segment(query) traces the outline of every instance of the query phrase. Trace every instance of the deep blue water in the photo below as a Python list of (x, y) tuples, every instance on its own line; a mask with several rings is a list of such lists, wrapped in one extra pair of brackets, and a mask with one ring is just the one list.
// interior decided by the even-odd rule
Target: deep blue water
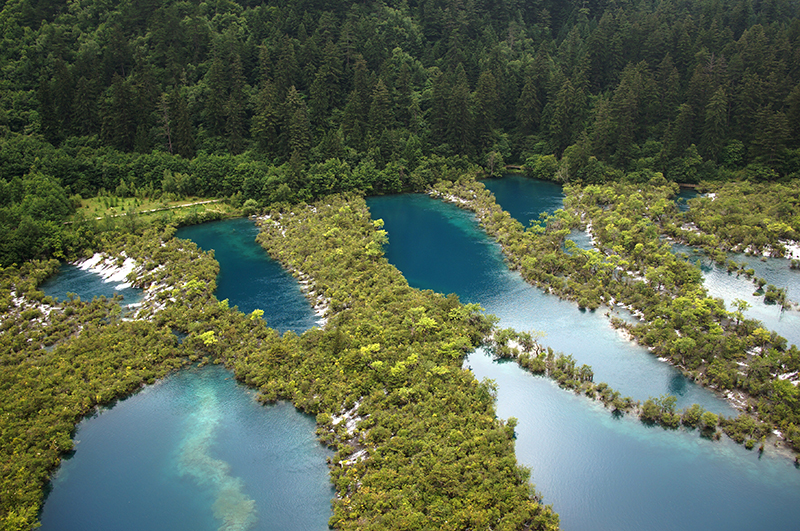
[[(558, 388), (552, 381), (523, 372), (515, 363), (495, 362), (479, 349), (466, 362), (478, 378), (491, 378), (498, 383), (498, 416), (518, 418), (516, 450), (520, 462), (532, 468), (532, 481), (561, 517), (562, 529), (574, 530), (794, 529), (800, 518), (800, 472), (786, 459), (767, 449), (762, 457), (727, 440), (711, 441), (700, 437), (696, 432), (649, 427), (628, 416), (617, 418), (597, 403)], [(546, 331), (542, 342), (575, 356), (578, 362), (593, 365), (596, 381), (606, 381), (623, 393), (638, 399), (670, 392), (678, 395), (680, 408), (696, 401), (708, 409), (732, 414), (733, 410), (710, 393), (686, 380), (669, 366), (656, 360), (645, 350), (619, 337), (601, 312), (580, 312), (575, 305), (545, 294), (527, 284), (504, 265), (498, 246), (489, 240), (469, 213), (421, 194), (368, 199), (373, 218), (382, 218), (389, 235), (387, 258), (401, 270), (415, 287), (457, 293), (464, 302), (477, 302), (501, 318), (501, 326)]]
[[(315, 420), (284, 403), (264, 407), (254, 400), (254, 392), (235, 382), (230, 372), (215, 366), (182, 370), (80, 423), (75, 434), (76, 452), (60, 466), (41, 515), (44, 530), (228, 530), (326, 530), (334, 493), (325, 459), (332, 454), (315, 440)], [(214, 249), (222, 268), (217, 296), (248, 312), (260, 307), (270, 327), (301, 333), (313, 325), (316, 317), (294, 278), (266, 255), (254, 239), (257, 230), (251, 221), (239, 219), (212, 223), (181, 230), (180, 236), (192, 238), (205, 249)], [(87, 273), (77, 279), (59, 273), (52, 281), (51, 290), (71, 291), (87, 299), (100, 276)], [(59, 284), (66, 279), (68, 288)]]
[(624, 395), (639, 400), (668, 393), (677, 396), (680, 408), (697, 402), (707, 409), (728, 415), (736, 413), (728, 404), (685, 378), (671, 366), (660, 361), (646, 350), (627, 340), (612, 328), (604, 310), (582, 311), (573, 303), (545, 293), (525, 282), (519, 274), (508, 270), (498, 245), (491, 241), (479, 226), (472, 215), (450, 204), (434, 200), (423, 194), (368, 198), (368, 204), (374, 218), (383, 218), (389, 238), (386, 256), (406, 277), (412, 286), (444, 293), (456, 293), (463, 302), (479, 303), (490, 313), (498, 315), (502, 327), (512, 327), (520, 331), (544, 332), (541, 343), (575, 357), (580, 364), (592, 365), (596, 382), (605, 381)]
[[(561, 186), (556, 183), (526, 177), (514, 174), (510, 174), (498, 179), (488, 179), (481, 181), (495, 196), (496, 202), (500, 205), (527, 228), (531, 225), (531, 221), (538, 221), (540, 213), (554, 214), (556, 210), (562, 209), (564, 196)], [(587, 250), (593, 248), (590, 235), (585, 231), (574, 229), (566, 238), (573, 241), (579, 248)]]
[(487, 179), (481, 181), (489, 191), (493, 193), (499, 205), (527, 228), (531, 225), (531, 221), (538, 221), (541, 213), (553, 214), (557, 210), (563, 208), (563, 202), (564, 196), (561, 185), (553, 182), (534, 179), (519, 175), (511, 174), (498, 179)]
[(202, 250), (215, 250), (215, 257), (220, 265), (216, 295), (219, 300), (229, 299), (231, 306), (236, 305), (242, 312), (249, 313), (256, 309), (262, 309), (268, 325), (280, 331), (292, 330), (301, 333), (315, 325), (318, 319), (294, 278), (264, 251), (255, 241), (259, 229), (246, 217), (180, 228), (176, 233), (176, 237), (193, 240)]

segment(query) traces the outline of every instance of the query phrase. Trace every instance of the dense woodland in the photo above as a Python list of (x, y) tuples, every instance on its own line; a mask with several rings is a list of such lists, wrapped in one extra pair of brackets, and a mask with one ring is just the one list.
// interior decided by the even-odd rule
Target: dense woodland
[(120, 195), (157, 194), (235, 195), (265, 205), (278, 200), (308, 200), (333, 192), (357, 189), (374, 193), (419, 189), (440, 179), (443, 165), (463, 168), (470, 161), (495, 174), (506, 163), (528, 164), (537, 176), (596, 183), (623, 177), (647, 181), (656, 171), (679, 183), (735, 177), (767, 182), (800, 172), (800, 24), (797, 0), (514, 2), (468, 2), (433, 0), (392, 3), (179, 1), (67, 2), (13, 0), (0, 3), (0, 181), (1, 263), (7, 265), (39, 253), (67, 253), (83, 241), (57, 225), (73, 210), (76, 195), (91, 196), (102, 190)]

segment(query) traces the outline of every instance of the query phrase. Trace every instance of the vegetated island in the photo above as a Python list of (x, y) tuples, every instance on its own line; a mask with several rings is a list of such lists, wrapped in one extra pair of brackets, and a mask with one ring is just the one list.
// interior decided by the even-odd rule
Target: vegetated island
[[(614, 318), (615, 326), (626, 329), (631, 336), (661, 358), (675, 365), (687, 376), (725, 396), (744, 412), (734, 419), (717, 419), (724, 432), (750, 449), (760, 442), (762, 451), (767, 437), (773, 435), (800, 451), (800, 412), (798, 405), (797, 375), (800, 368), (800, 353), (795, 345), (787, 347), (785, 339), (765, 329), (759, 322), (742, 317), (743, 306), (727, 312), (722, 301), (707, 296), (698, 267), (675, 255), (660, 237), (677, 222), (677, 210), (672, 200), (678, 186), (656, 177), (646, 184), (621, 182), (607, 185), (565, 186), (565, 208), (526, 229), (495, 203), (493, 195), (469, 174), (460, 180), (439, 182), (429, 193), (474, 212), (483, 228), (500, 243), (511, 267), (520, 271), (527, 281), (593, 310), (602, 305), (623, 304), (643, 321), (636, 326)], [(641, 405), (617, 396), (603, 384), (599, 394), (590, 379), (580, 373), (571, 357), (557, 357), (538, 349), (537, 356), (530, 357), (530, 348), (514, 353), (529, 370), (554, 374), (566, 386), (599, 398), (619, 411), (634, 410), (642, 419), (675, 428), (681, 421), (695, 427), (705, 413), (697, 404), (678, 415), (671, 397), (652, 398)], [(572, 227), (591, 227), (595, 248), (584, 251), (565, 239)], [(713, 419), (707, 414), (702, 426), (708, 430)], [(501, 355), (511, 355), (501, 340)]]
[[(279, 207), (261, 221), (264, 231), (258, 239), (283, 263), (313, 278), (312, 292), (323, 295), (329, 307), (325, 329), (314, 328), (300, 336), (290, 332), (281, 335), (267, 327), (258, 310), (247, 316), (213, 297), (218, 266), (209, 253), (199, 252), (194, 244), (174, 238), (174, 226), (148, 228), (141, 234), (106, 234), (99, 250), (113, 262), (131, 260), (137, 264), (128, 279), (145, 290), (145, 299), (132, 321), (122, 317), (116, 300), (101, 299), (89, 303), (74, 297), (58, 306), (35, 287), (56, 268), (56, 261), (4, 268), (4, 283), (15, 296), (5, 305), (3, 343), (4, 402), (2, 406), (3, 446), (4, 525), (11, 529), (28, 529), (36, 522), (44, 485), (63, 453), (72, 449), (70, 435), (76, 423), (95, 407), (127, 395), (173, 369), (192, 362), (224, 363), (245, 383), (257, 388), (263, 401), (287, 399), (306, 412), (317, 416), (319, 438), (336, 450), (330, 474), (337, 491), (331, 525), (339, 529), (394, 528), (401, 522), (418, 521), (444, 528), (558, 529), (558, 518), (530, 487), (528, 470), (518, 464), (514, 455), (514, 422), (495, 418), (493, 385), (479, 382), (462, 366), (464, 356), (489, 333), (492, 323), (473, 306), (460, 304), (456, 297), (411, 289), (397, 270), (383, 259), (384, 232), (370, 218), (362, 198), (330, 196), (323, 204)], [(174, 331), (187, 335), (179, 345)]]

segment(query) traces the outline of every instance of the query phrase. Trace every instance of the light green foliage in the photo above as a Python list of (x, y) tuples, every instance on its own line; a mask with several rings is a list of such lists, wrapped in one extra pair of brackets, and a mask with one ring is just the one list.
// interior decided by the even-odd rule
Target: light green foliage
[(689, 201), (691, 207), (686, 215), (702, 231), (699, 235), (678, 231), (674, 235), (694, 245), (699, 243), (714, 258), (713, 249), (746, 251), (758, 254), (768, 251), (781, 256), (786, 250), (781, 240), (800, 240), (800, 218), (797, 214), (797, 206), (800, 201), (800, 181), (796, 180), (776, 183), (737, 182), (705, 183), (701, 190), (708, 194)]
[[(497, 205), (482, 184), (465, 178), (455, 183), (441, 182), (436, 185), (436, 196), (454, 195), (465, 201), (459, 205), (475, 212), (485, 230), (500, 243), (511, 267), (519, 269), (525, 279), (561, 296), (573, 299), (582, 307), (594, 308), (607, 301), (623, 301), (644, 316), (644, 323), (634, 325), (615, 320), (615, 326), (626, 328), (636, 340), (651, 348), (656, 354), (667, 358), (700, 382), (721, 390), (736, 390), (749, 394), (760, 418), (780, 428), (790, 422), (800, 424), (800, 405), (791, 395), (779, 392), (770, 383), (779, 374), (800, 370), (800, 356), (795, 346), (787, 349), (785, 340), (743, 316), (745, 305), (737, 304), (734, 312), (727, 311), (721, 301), (709, 297), (703, 286), (699, 268), (674, 254), (661, 240), (662, 234), (679, 235), (680, 215), (671, 200), (678, 188), (660, 178), (652, 178), (651, 184), (565, 185), (565, 210), (553, 216), (543, 215), (541, 221), (525, 230)], [(551, 369), (549, 358), (539, 355), (519, 355), (519, 363), (533, 372), (550, 374), (562, 385), (599, 398), (619, 409), (628, 410), (625, 400), (612, 391), (580, 384), (580, 379), (573, 376), (574, 365), (564, 358)], [(575, 226), (578, 219), (591, 222), (596, 248), (586, 252), (563, 242), (568, 228)], [(681, 416), (661, 403), (652, 400), (642, 405), (640, 417), (670, 427), (678, 426)], [(510, 348), (499, 344), (495, 352), (501, 356), (511, 355)], [(770, 297), (780, 300), (779, 290), (767, 288)], [(753, 357), (747, 350), (757, 346), (762, 356)], [(702, 209), (708, 202), (694, 203), (693, 209)], [(741, 362), (746, 362), (748, 369), (741, 371)], [(712, 237), (705, 243), (717, 245)]]
[(199, 340), (203, 342), (206, 346), (210, 346), (219, 342), (215, 334), (214, 330), (210, 330), (203, 333), (199, 335)]
[[(369, 254), (364, 246), (383, 231), (371, 218), (361, 197), (330, 196), (327, 201), (269, 214), (277, 223), (264, 224), (258, 241), (286, 266), (300, 269), (313, 278), (315, 289), (324, 290), (335, 312), (325, 330), (312, 330), (283, 350), (289, 357), (267, 357), (245, 352), (229, 357), (239, 378), (260, 388), (265, 399), (289, 398), (311, 414), (339, 415), (358, 403), (357, 414), (363, 416), (354, 435), (344, 432), (344, 423), (320, 426), (319, 434), (337, 450), (332, 477), (341, 498), (336, 500), (331, 524), (341, 529), (393, 529), (405, 521), (442, 529), (452, 525), (480, 528), (555, 528), (558, 517), (530, 497), (528, 481), (518, 475), (513, 450), (513, 435), (495, 418), (492, 388), (477, 383), (471, 373), (462, 369), (463, 357), (491, 329), (492, 321), (482, 316), (477, 305), (462, 306), (457, 299), (411, 289), (398, 271), (379, 254)], [(345, 464), (355, 448), (366, 447), (369, 457), (354, 464)]]

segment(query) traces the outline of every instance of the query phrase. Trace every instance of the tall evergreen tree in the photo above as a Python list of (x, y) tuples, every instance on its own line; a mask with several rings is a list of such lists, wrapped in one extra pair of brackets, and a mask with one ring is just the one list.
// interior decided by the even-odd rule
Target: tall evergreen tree
[(276, 88), (269, 78), (264, 78), (261, 83), (261, 87), (256, 98), (255, 111), (251, 125), (251, 135), (259, 150), (272, 156), (277, 156), (281, 151), (279, 147), (280, 107)]
[(312, 145), (312, 141), (311, 128), (306, 105), (296, 88), (293, 85), (289, 90), (284, 106), (287, 119), (288, 147), (290, 156), (297, 162), (307, 163), (308, 159), (309, 151)]
[(447, 120), (448, 126), (447, 130), (449, 142), (457, 153), (469, 155), (473, 153), (473, 136), (474, 130), (471, 100), (471, 95), (465, 70), (462, 64), (459, 64), (454, 75), (453, 87), (447, 102)]
[(106, 91), (101, 107), (101, 137), (109, 144), (123, 151), (133, 151), (137, 125), (135, 119), (136, 109), (135, 111), (136, 92), (122, 76), (115, 75), (111, 85)]
[(228, 100), (228, 76), (222, 58), (218, 52), (215, 52), (212, 58), (210, 67), (206, 75), (205, 83), (207, 91), (205, 109), (205, 119), (204, 124), (209, 133), (214, 136), (221, 136), (224, 132), (227, 119), (226, 105)]
[(498, 95), (498, 85), (494, 74), (489, 70), (484, 70), (478, 79), (475, 91), (472, 97), (474, 108), (475, 131), (480, 148), (483, 149), (490, 146), (493, 129), (495, 128), (498, 115), (500, 111), (500, 103)]
[(728, 121), (728, 102), (727, 95), (723, 87), (720, 87), (711, 98), (705, 109), (705, 113), (701, 145), (701, 150), (705, 157), (712, 160), (717, 160), (722, 151), (726, 141)]
[(394, 118), (391, 97), (383, 79), (379, 78), (372, 93), (369, 115), (370, 131), (375, 136), (381, 135), (384, 130), (393, 128)]
[(240, 54), (234, 53), (230, 69), (229, 87), (230, 86), (228, 98), (226, 105), (226, 121), (225, 132), (227, 136), (227, 142), (229, 151), (234, 154), (238, 154), (243, 150), (245, 133), (247, 130), (245, 121), (246, 115), (245, 79), (244, 78)]
[(195, 142), (193, 126), (185, 91), (177, 87), (170, 95), (171, 125), (172, 140), (174, 153), (182, 156), (187, 159), (194, 157), (195, 151)]
[(523, 87), (518, 101), (516, 107), (516, 111), (517, 129), (520, 134), (529, 135), (533, 133), (538, 126), (540, 121), (542, 108), (539, 96), (539, 90), (534, 73), (534, 68), (533, 64), (529, 64), (525, 71)]

